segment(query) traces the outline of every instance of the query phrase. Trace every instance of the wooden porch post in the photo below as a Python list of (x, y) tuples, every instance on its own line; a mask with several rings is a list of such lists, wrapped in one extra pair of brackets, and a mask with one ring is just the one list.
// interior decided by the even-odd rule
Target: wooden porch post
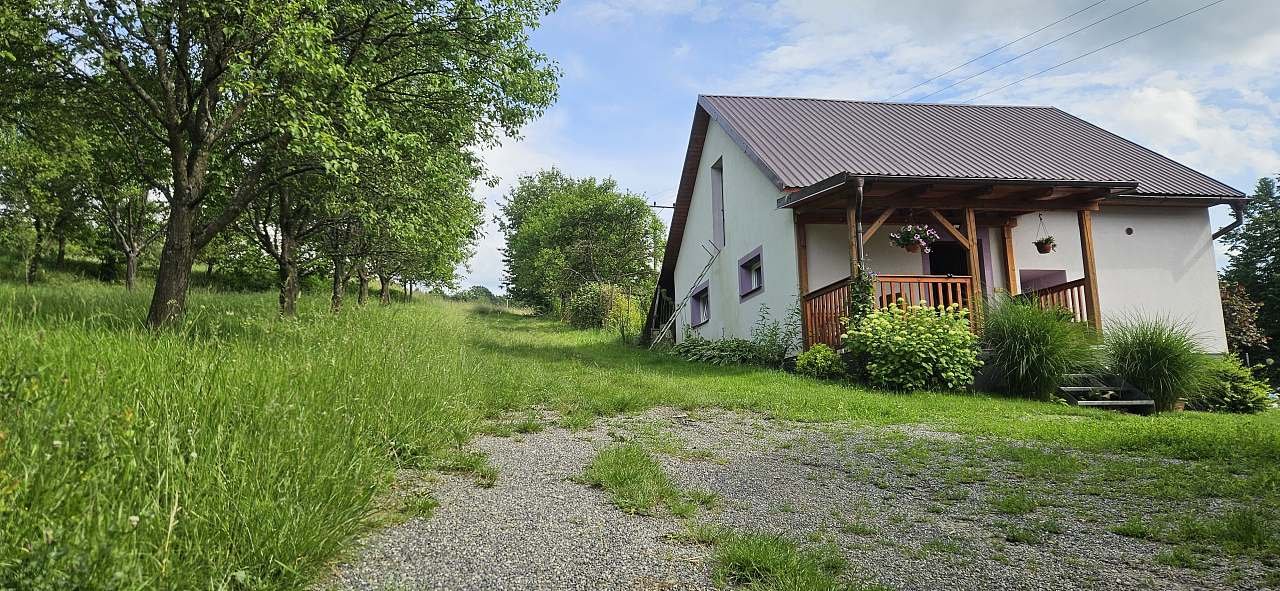
[(968, 265), (975, 299), (981, 298), (983, 293), (981, 282), (980, 257), (975, 211), (971, 208), (963, 209), (964, 217), (966, 238), (968, 242)]
[(1084, 274), (1086, 307), (1089, 323), (1097, 330), (1102, 330), (1102, 321), (1099, 306), (1099, 294), (1097, 280), (1096, 262), (1092, 232), (1091, 211), (1082, 209), (1078, 211), (1078, 222)]
[(1020, 293), (1020, 288), (1013, 243), (1013, 225), (1006, 223), (1002, 228), (1002, 236), (1006, 277), (1008, 292), (1012, 296)]
[(861, 177), (856, 177), (855, 192), (847, 203), (846, 220), (850, 243), (850, 257), (851, 280), (859, 276), (864, 259), (863, 246), (862, 208), (864, 197), (865, 180)]

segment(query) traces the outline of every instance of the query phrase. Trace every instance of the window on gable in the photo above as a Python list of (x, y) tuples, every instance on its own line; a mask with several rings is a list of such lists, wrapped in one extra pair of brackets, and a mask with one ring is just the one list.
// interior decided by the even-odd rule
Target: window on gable
[(691, 312), (691, 326), (696, 327), (701, 325), (709, 321), (711, 316), (710, 301), (709, 284), (705, 284), (694, 292), (690, 302)]
[(755, 249), (740, 259), (738, 263), (739, 293), (741, 299), (745, 299), (763, 290), (763, 267), (762, 246)]
[(712, 165), (710, 174), (712, 185), (712, 202), (713, 240), (714, 246), (722, 248), (725, 244), (725, 228), (723, 182), (723, 167), (721, 158)]

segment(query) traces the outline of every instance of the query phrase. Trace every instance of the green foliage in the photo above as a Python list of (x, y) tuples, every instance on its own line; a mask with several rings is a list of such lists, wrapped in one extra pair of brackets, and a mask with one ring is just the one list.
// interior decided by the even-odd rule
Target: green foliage
[[(1245, 305), (1232, 295), (1224, 298), (1224, 314), (1227, 318), (1229, 339), (1234, 340), (1259, 360), (1270, 353), (1258, 347), (1256, 337), (1238, 329), (1247, 325), (1248, 316), (1256, 312), (1256, 325), (1270, 343), (1280, 342), (1280, 305), (1271, 305), (1280, 301), (1280, 275), (1274, 271), (1280, 267), (1280, 225), (1280, 198), (1277, 194), (1275, 179), (1265, 177), (1258, 180), (1253, 196), (1244, 209), (1244, 225), (1221, 239), (1230, 248), (1231, 256), (1222, 275), (1225, 282), (1240, 286), (1250, 302), (1263, 302), (1261, 307)], [(1280, 375), (1271, 370), (1270, 378), (1274, 385), (1280, 384)]]
[(983, 363), (977, 359), (976, 337), (970, 329), (967, 311), (956, 304), (949, 308), (907, 304), (901, 300), (874, 312), (859, 322), (850, 321), (843, 337), (846, 346), (864, 364), (862, 369), (870, 385), (900, 391), (939, 390), (960, 390), (972, 384), (974, 371)]
[(751, 329), (751, 340), (760, 354), (760, 364), (779, 369), (790, 352), (800, 346), (800, 312), (798, 306), (791, 308), (786, 317), (780, 320), (772, 317), (768, 306), (760, 305), (758, 316)]
[(728, 539), (718, 542), (713, 561), (714, 576), (721, 584), (763, 591), (812, 590), (833, 590), (843, 588), (837, 578), (846, 566), (838, 548), (826, 545), (810, 549), (801, 548), (794, 542), (782, 536), (765, 534), (726, 535)]
[(583, 328), (605, 328), (619, 333), (624, 341), (629, 341), (639, 334), (644, 321), (644, 315), (636, 298), (629, 296), (620, 286), (591, 282), (579, 287), (570, 298), (564, 311), (566, 318), (572, 326)]
[(1217, 357), (1210, 356), (1207, 360), (1207, 374), (1199, 390), (1187, 398), (1186, 409), (1213, 412), (1244, 413), (1256, 413), (1265, 411), (1271, 407), (1268, 385), (1257, 378), (1233, 356)]
[(614, 179), (574, 179), (553, 168), (520, 179), (501, 205), (500, 227), (506, 238), (504, 253), (508, 293), (518, 301), (545, 313), (560, 310), (581, 286), (588, 283), (607, 283), (633, 294), (652, 293), (656, 279), (655, 262), (664, 248), (664, 227), (643, 197), (619, 190)]
[(821, 379), (839, 379), (845, 375), (844, 362), (837, 353), (825, 344), (819, 343), (814, 345), (809, 349), (800, 353), (797, 357), (794, 370), (799, 374)]
[(730, 338), (722, 339), (707, 339), (690, 332), (678, 343), (670, 349), (671, 354), (687, 360), (715, 365), (766, 365), (766, 357), (759, 347), (751, 340)]
[(597, 454), (585, 471), (584, 478), (588, 483), (606, 490), (617, 507), (626, 512), (651, 516), (659, 506), (665, 505), (674, 510), (682, 503), (681, 495), (656, 460), (641, 446), (634, 444), (624, 444), (605, 448)]
[(1007, 394), (1045, 400), (1050, 398), (1066, 374), (1084, 371), (1096, 366), (1099, 361), (1094, 348), (1098, 338), (1087, 325), (1073, 321), (1057, 309), (1045, 309), (1036, 301), (1006, 296), (996, 297), (985, 309), (983, 319), (982, 345), (987, 352), (986, 365)]
[(1204, 383), (1208, 367), (1205, 355), (1196, 338), (1185, 323), (1174, 322), (1166, 318), (1137, 316), (1120, 320), (1108, 327), (1104, 334), (1104, 345), (1107, 368), (1154, 399), (1157, 410), (1169, 411), (1178, 399), (1194, 395)]
[(1258, 324), (1262, 303), (1251, 299), (1247, 291), (1240, 284), (1220, 281), (1220, 292), (1228, 347), (1230, 351), (1238, 356), (1265, 349), (1270, 341), (1269, 337), (1262, 331)]
[(848, 306), (848, 316), (850, 324), (855, 325), (875, 311), (878, 307), (874, 296), (876, 283), (875, 275), (868, 270), (864, 264), (858, 267), (858, 275), (850, 279)]

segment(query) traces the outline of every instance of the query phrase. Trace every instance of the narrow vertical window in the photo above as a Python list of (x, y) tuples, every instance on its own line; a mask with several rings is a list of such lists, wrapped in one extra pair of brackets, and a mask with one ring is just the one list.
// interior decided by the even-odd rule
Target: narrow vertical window
[(763, 267), (762, 246), (759, 246), (738, 260), (738, 272), (740, 301), (763, 291)]
[(709, 284), (702, 284), (694, 293), (690, 302), (690, 306), (691, 310), (690, 314), (691, 326), (696, 327), (701, 325), (710, 320), (711, 314), (710, 303)]
[(712, 200), (713, 242), (716, 247), (723, 247), (725, 242), (724, 198), (723, 191), (723, 168), (721, 157), (711, 167), (710, 176), (712, 184)]

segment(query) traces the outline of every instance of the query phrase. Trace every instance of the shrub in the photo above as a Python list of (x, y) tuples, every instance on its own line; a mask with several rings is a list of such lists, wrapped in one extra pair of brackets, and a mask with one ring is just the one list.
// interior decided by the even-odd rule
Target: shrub
[(1050, 398), (1066, 374), (1087, 370), (1097, 364), (1097, 355), (1094, 349), (1097, 339), (1095, 334), (1086, 324), (1074, 322), (1057, 309), (1042, 308), (1037, 301), (1005, 296), (996, 299), (987, 307), (984, 319), (982, 340), (984, 349), (988, 350), (987, 365), (1005, 393), (1045, 400)]
[(677, 356), (688, 360), (718, 365), (732, 365), (736, 364), (761, 365), (766, 363), (766, 357), (754, 342), (743, 339), (727, 339), (711, 340), (690, 333), (679, 343), (672, 347), (671, 353)]
[(903, 391), (924, 390), (959, 390), (972, 384), (974, 370), (982, 364), (977, 357), (976, 336), (970, 331), (967, 311), (958, 305), (937, 308), (921, 305), (908, 305), (902, 300), (874, 312), (855, 324), (851, 320), (843, 337), (847, 347), (864, 363), (863, 370), (867, 380), (872, 386)]
[(584, 284), (577, 289), (569, 299), (564, 310), (567, 321), (573, 326), (580, 328), (605, 328), (619, 331), (624, 338), (638, 334), (643, 322), (643, 313), (635, 299), (627, 295), (622, 289), (610, 284), (593, 282)]
[(1268, 386), (1256, 377), (1233, 356), (1209, 357), (1204, 383), (1197, 393), (1188, 397), (1187, 409), (1211, 412), (1256, 413), (1267, 410), (1271, 405)]
[(755, 345), (760, 356), (760, 363), (773, 367), (781, 367), (789, 352), (799, 347), (800, 342), (799, 321), (799, 307), (794, 308), (783, 321), (773, 319), (767, 306), (762, 305), (759, 310), (759, 315), (751, 330), (751, 340)]
[(1156, 410), (1170, 410), (1178, 398), (1195, 394), (1203, 383), (1207, 367), (1206, 356), (1187, 325), (1162, 318), (1132, 317), (1121, 321), (1109, 327), (1104, 336), (1106, 362), (1110, 370), (1150, 396), (1155, 402)]
[(818, 343), (809, 349), (800, 353), (797, 357), (795, 367), (797, 373), (815, 378), (826, 379), (833, 379), (841, 377), (845, 374), (843, 362), (837, 353), (824, 343)]

